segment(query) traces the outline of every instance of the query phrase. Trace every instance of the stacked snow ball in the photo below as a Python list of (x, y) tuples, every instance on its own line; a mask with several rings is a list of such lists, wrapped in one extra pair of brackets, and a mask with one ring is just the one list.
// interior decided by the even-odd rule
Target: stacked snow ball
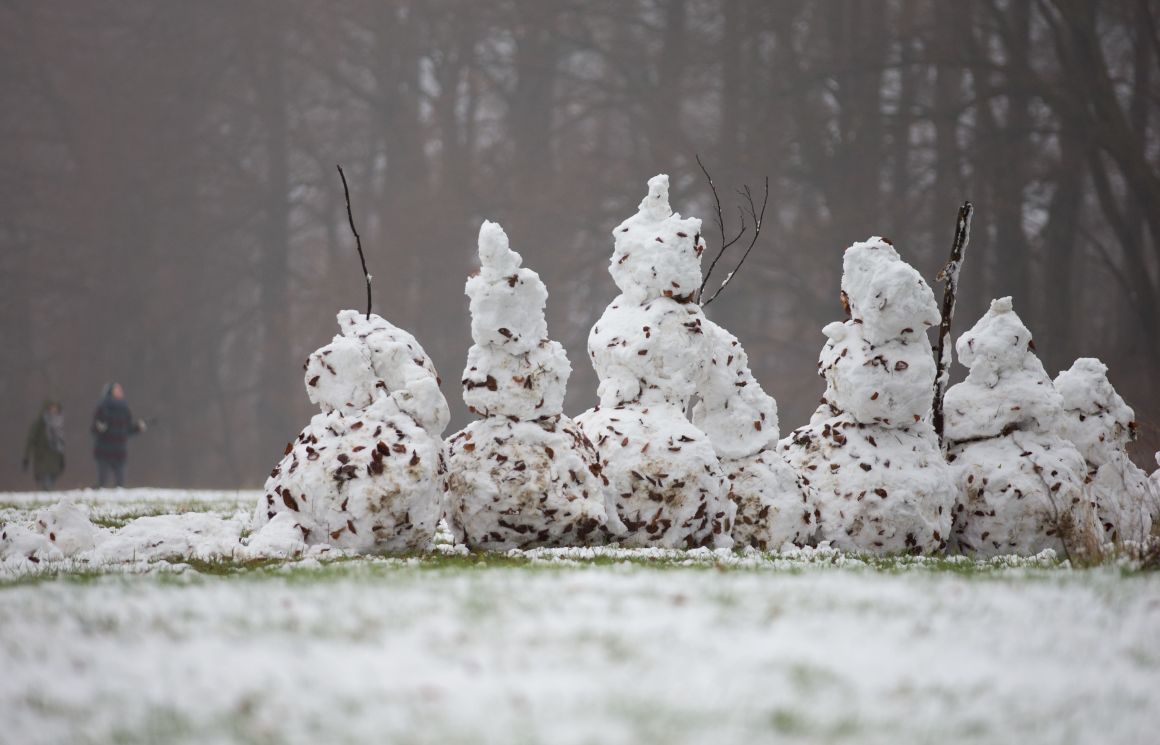
[(305, 382), (308, 395), (322, 409), (287, 447), (284, 457), (272, 471), (254, 515), (255, 541), (263, 542), (262, 531), (276, 531), (280, 547), (297, 530), (302, 545), (327, 544), (363, 553), (405, 552), (429, 547), (441, 513), (444, 467), (441, 434), (450, 417), (433, 364), (414, 337), (374, 314), (368, 318), (354, 311), (343, 311), (337, 316), (341, 333), (330, 343), (311, 354), (306, 364)]
[(764, 391), (751, 372), (745, 350), (734, 335), (707, 319), (702, 326), (711, 352), (697, 389), (698, 399), (692, 410), (692, 423), (707, 434), (719, 459), (729, 487), (729, 494), (737, 509), (732, 535), (737, 546), (750, 546), (763, 550), (776, 550), (788, 545), (804, 546), (812, 540), (815, 527), (813, 492), (775, 449), (780, 435), (776, 400)]
[(820, 538), (838, 549), (876, 553), (930, 553), (944, 550), (950, 537), (951, 511), (955, 496), (948, 469), (929, 419), (936, 368), (925, 330), (939, 322), (939, 312), (930, 287), (886, 240), (875, 237), (848, 247), (843, 258), (842, 298), (850, 319), (824, 327), (828, 340), (819, 357), (819, 374), (826, 379), (826, 392), (810, 423), (781, 441), (780, 451), (818, 496), (814, 518), (819, 522)]
[(636, 213), (613, 230), (614, 247), (609, 270), (621, 293), (606, 309), (589, 334), (589, 354), (600, 381), (598, 406), (575, 419), (602, 457), (616, 511), (629, 531), (620, 541), (627, 546), (696, 547), (732, 547), (731, 531), (736, 510), (709, 435), (689, 422), (685, 412), (703, 374), (702, 366), (711, 354), (704, 332), (706, 318), (694, 301), (701, 280), (700, 257), (704, 247), (699, 238), (700, 220), (673, 213), (668, 201), (668, 177), (660, 174), (649, 181), (649, 190)]
[(587, 438), (562, 411), (570, 365), (561, 345), (546, 338), (545, 306), (548, 294), (537, 273), (523, 267), (520, 255), (510, 249), (507, 236), (499, 225), (484, 221), (479, 234), (480, 273), (467, 281), (473, 340), (463, 378), (464, 399), (472, 412), (482, 417), (448, 439), (448, 475), (445, 511), (448, 524), (457, 539), (472, 548), (493, 550), (600, 543), (623, 529), (610, 504), (606, 509), (605, 481), (599, 456)]
[(1049, 548), (1069, 557), (1098, 550), (1101, 537), (1095, 507), (1084, 486), (1088, 467), (1074, 445), (1057, 434), (1064, 403), (1035, 354), (1031, 334), (1014, 311), (1010, 297), (993, 301), (987, 313), (955, 342), (959, 358), (970, 370), (965, 380), (947, 390), (945, 402), (947, 453), (960, 494), (954, 508), (954, 539), (960, 551), (985, 556), (1013, 554), (1032, 555)]
[(1112, 543), (1127, 541), (1141, 542), (1149, 536), (1157, 500), (1147, 474), (1130, 460), (1126, 448), (1135, 437), (1136, 424), (1133, 411), (1118, 394), (1108, 379), (1106, 365), (1094, 358), (1079, 358), (1071, 367), (1057, 376), (1053, 384), (1062, 397), (1063, 414), (1060, 420), (1060, 434), (1075, 445), (1085, 460), (1089, 493), (1095, 501), (1105, 540)]

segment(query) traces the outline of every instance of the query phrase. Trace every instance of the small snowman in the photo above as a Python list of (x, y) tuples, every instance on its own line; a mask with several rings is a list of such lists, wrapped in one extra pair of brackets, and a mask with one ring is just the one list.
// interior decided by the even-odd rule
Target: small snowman
[(450, 417), (432, 362), (414, 337), (378, 316), (349, 310), (338, 313), (339, 335), (307, 358), (304, 377), (308, 396), (321, 410), (287, 447), (284, 457), (271, 473), (255, 511), (253, 545), (269, 540), (284, 545), (287, 535), (300, 534), (302, 545), (327, 544), (361, 553), (406, 552), (429, 547), (440, 517), (444, 469), (441, 434)]
[(1032, 555), (1049, 548), (1068, 556), (1085, 555), (1097, 550), (1102, 538), (1094, 504), (1084, 487), (1088, 467), (1077, 448), (1058, 434), (1064, 403), (1035, 353), (1031, 333), (1015, 313), (1010, 296), (994, 301), (979, 322), (957, 340), (955, 348), (960, 361), (970, 369), (965, 380), (946, 391), (945, 408), (948, 455), (959, 494), (954, 510), (954, 536), (959, 550), (985, 557), (1008, 554)]
[(823, 330), (828, 340), (819, 357), (819, 374), (826, 379), (826, 394), (810, 422), (780, 442), (779, 449), (806, 483), (816, 491), (818, 503), (814, 517), (819, 521), (821, 538), (839, 549), (881, 554), (902, 552), (931, 553), (942, 551), (949, 541), (954, 492), (935, 432), (929, 422), (936, 367), (925, 331), (940, 320), (932, 291), (916, 270), (905, 262), (887, 240), (875, 237), (849, 247), (844, 254), (841, 298), (850, 318), (827, 325)]
[(776, 550), (788, 545), (804, 546), (812, 539), (816, 526), (813, 492), (775, 449), (780, 435), (776, 400), (764, 391), (750, 370), (746, 353), (736, 337), (712, 321), (706, 320), (701, 324), (711, 353), (702, 370), (702, 381), (697, 390), (698, 398), (692, 409), (692, 423), (708, 435), (720, 462), (728, 484), (730, 497), (738, 508), (731, 536), (738, 547), (750, 546), (763, 550)]
[(1106, 542), (1143, 542), (1150, 534), (1156, 499), (1146, 473), (1129, 459), (1126, 448), (1135, 437), (1136, 424), (1133, 411), (1116, 392), (1107, 377), (1107, 367), (1097, 358), (1079, 358), (1071, 367), (1057, 376), (1053, 384), (1062, 397), (1063, 412), (1058, 433), (1075, 445), (1085, 460), (1089, 494), (1094, 498)]
[(732, 548), (731, 531), (736, 510), (711, 439), (685, 416), (703, 373), (703, 366), (712, 353), (705, 334), (706, 318), (694, 300), (701, 280), (700, 220), (673, 213), (668, 200), (668, 177), (660, 174), (649, 181), (649, 189), (637, 213), (616, 227), (609, 273), (621, 291), (592, 328), (588, 342), (589, 355), (599, 378), (599, 405), (576, 418), (577, 424), (594, 444), (601, 457), (617, 513), (628, 531), (620, 543), (629, 546)]
[(482, 417), (448, 439), (448, 475), (445, 511), (447, 522), (457, 540), (475, 549), (500, 550), (546, 546), (581, 545), (604, 542), (609, 534), (623, 531), (612, 504), (606, 507), (605, 482), (598, 453), (576, 424), (563, 414), (563, 401), (571, 368), (562, 345), (548, 338), (544, 310), (548, 292), (536, 273), (521, 266), (521, 256), (510, 249), (507, 236), (498, 224), (484, 221), (479, 234), (480, 272), (467, 281), (473, 341), (462, 380), (465, 400), (470, 411)]

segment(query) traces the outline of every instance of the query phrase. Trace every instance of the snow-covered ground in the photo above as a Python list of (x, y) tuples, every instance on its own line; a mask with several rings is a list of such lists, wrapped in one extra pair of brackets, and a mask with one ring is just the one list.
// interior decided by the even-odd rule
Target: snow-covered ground
[[(549, 549), (467, 558), (441, 534), (442, 547), (428, 557), (220, 566), (166, 562), (103, 567), (101, 575), (63, 562), (56, 576), (10, 570), (0, 576), (0, 743), (193, 742), (284, 743), (527, 743), (930, 742), (1152, 743), (1160, 725), (1160, 576), (1103, 568), (1075, 572), (1046, 557), (985, 563), (927, 559), (865, 562), (820, 550), (787, 555), (647, 549)], [(255, 504), (258, 493), (133, 490), (73, 493), (111, 528), (136, 515), (191, 509), (232, 520)], [(0, 523), (24, 519), (61, 495), (0, 494)]]

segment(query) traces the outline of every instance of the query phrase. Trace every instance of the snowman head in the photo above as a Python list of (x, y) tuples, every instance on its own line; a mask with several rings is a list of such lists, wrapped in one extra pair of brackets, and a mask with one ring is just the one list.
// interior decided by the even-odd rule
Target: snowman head
[(544, 311), (548, 295), (546, 287), (534, 271), (521, 267), (522, 257), (510, 248), (508, 238), (501, 225), (485, 220), (479, 231), (478, 248), (481, 269), (478, 274), (468, 279), (465, 290), (470, 299), (471, 330), (474, 343), (500, 348), (512, 354), (524, 354), (537, 347), (548, 335)]
[(648, 193), (640, 204), (637, 213), (623, 222), (613, 231), (614, 249), (610, 264), (610, 273), (621, 292), (631, 301), (641, 304), (660, 297), (669, 297), (681, 303), (693, 302), (702, 280), (700, 261), (704, 246), (700, 239), (701, 220), (694, 218), (682, 218), (670, 208), (668, 195), (669, 181), (667, 175), (660, 174), (648, 181)]
[(880, 237), (872, 237), (868, 241), (852, 244), (844, 253), (842, 287), (852, 318), (862, 326), (862, 335), (872, 344), (878, 345), (892, 339), (916, 340), (923, 335), (928, 327), (939, 323), (941, 316), (932, 291), (919, 273), (902, 259), (893, 246)]
[(958, 338), (955, 348), (961, 362), (970, 369), (972, 376), (976, 378), (982, 377), (988, 385), (994, 385), (1002, 373), (1025, 369), (1029, 357), (1035, 359), (1033, 342), (1031, 333), (1013, 309), (1012, 297), (1007, 297), (993, 300), (987, 313), (968, 331)]

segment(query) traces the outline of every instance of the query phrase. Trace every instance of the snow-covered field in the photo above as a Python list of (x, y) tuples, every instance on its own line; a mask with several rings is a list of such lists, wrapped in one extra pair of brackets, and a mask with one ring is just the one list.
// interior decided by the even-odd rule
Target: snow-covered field
[[(819, 550), (791, 554), (561, 549), (466, 557), (442, 535), (439, 551), (413, 559), (306, 559), (283, 563), (145, 561), (98, 567), (62, 562), (54, 568), (6, 564), (0, 576), (0, 743), (181, 742), (308, 743), (577, 743), (882, 742), (1154, 743), (1160, 728), (1160, 576), (1103, 568), (1079, 571), (1059, 566), (1049, 555), (1018, 561), (886, 560), (866, 562)], [(134, 517), (187, 509), (236, 520), (257, 500), (257, 492), (128, 491), (74, 492), (99, 524), (115, 528)], [(0, 493), (0, 523), (23, 520), (61, 495)]]

